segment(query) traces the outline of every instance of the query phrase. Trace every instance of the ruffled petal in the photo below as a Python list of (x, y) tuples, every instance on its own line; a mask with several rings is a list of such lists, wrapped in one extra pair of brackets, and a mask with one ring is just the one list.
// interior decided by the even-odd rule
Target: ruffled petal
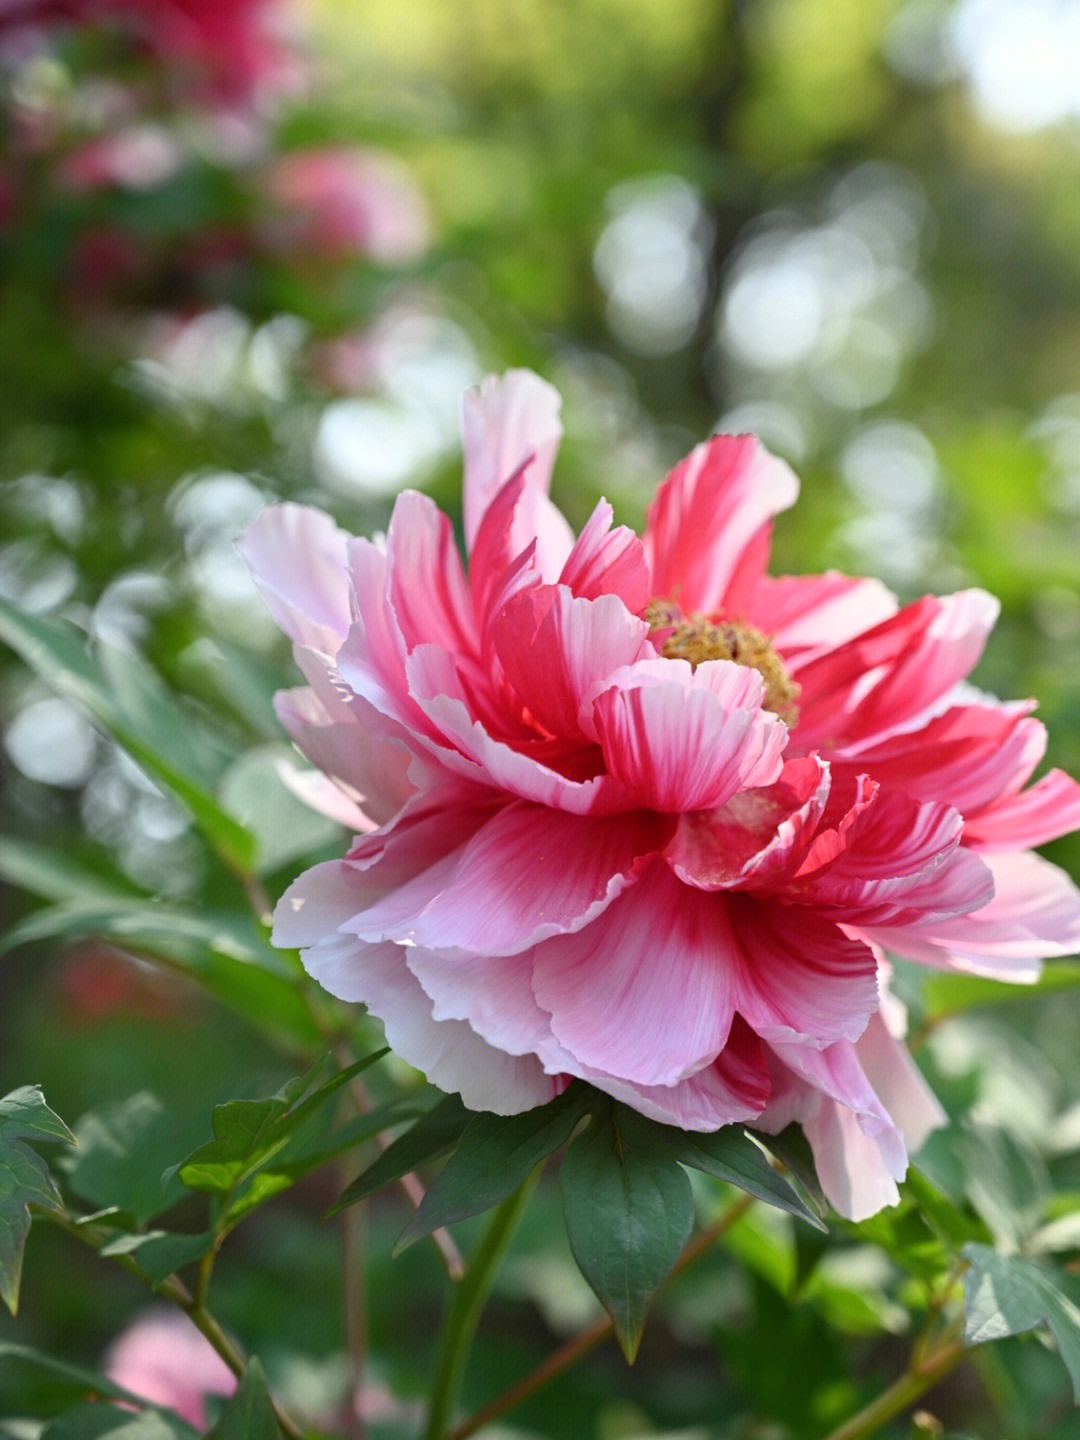
[(505, 676), (532, 718), (552, 736), (596, 741), (590, 702), (600, 687), (617, 670), (653, 653), (646, 623), (630, 614), (618, 596), (604, 595), (594, 600), (575, 597), (567, 588), (547, 585), (521, 591), (506, 603), (491, 626), (491, 639)]
[(815, 756), (787, 762), (776, 785), (739, 792), (719, 809), (680, 814), (676, 831), (664, 854), (669, 864), (682, 881), (704, 890), (739, 888), (773, 888), (795, 870), (810, 846), (829, 796), (829, 767)]
[[(400, 839), (392, 836), (382, 854), (393, 857), (399, 844), (424, 845), (436, 855), (430, 867), (418, 870), (356, 917), (349, 929), (368, 941), (388, 939), (436, 950), (494, 956), (515, 954), (553, 936), (576, 932), (596, 919), (635, 878), (666, 837), (656, 818), (644, 812), (607, 818), (574, 815), (520, 802), (505, 805), (475, 826), (471, 815), (455, 815), (455, 830), (447, 834), (446, 815), (435, 811), (422, 819), (423, 836), (413, 827)], [(367, 874), (378, 878), (378, 862)], [(465, 829), (460, 844), (456, 827)]]
[(646, 874), (579, 933), (548, 940), (533, 951), (533, 988), (539, 1005), (551, 1015), (552, 1035), (582, 1064), (614, 1078), (648, 1086), (676, 1084), (715, 1060), (727, 1039), (733, 1016), (731, 969), (726, 959), (733, 946), (722, 902), (681, 885), (663, 864), (655, 863)]
[(838, 925), (809, 910), (732, 895), (727, 902), (733, 948), (729, 964), (736, 1008), (757, 1035), (774, 1045), (792, 1042), (819, 1050), (840, 1040), (857, 1040), (878, 1004), (877, 961), (868, 945), (845, 934)]
[(387, 597), (407, 651), (422, 643), (437, 643), (456, 655), (476, 652), (478, 637), (471, 596), (450, 522), (428, 496), (407, 490), (397, 497), (387, 534), (386, 546), (388, 589)]
[(268, 506), (258, 514), (237, 545), (275, 621), (294, 642), (326, 654), (334, 654), (351, 624), (350, 589), (346, 566), (347, 537), (322, 511), (290, 503)]
[(739, 790), (772, 784), (779, 775), (788, 731), (776, 715), (759, 708), (764, 686), (757, 671), (725, 661), (707, 661), (693, 669), (683, 660), (643, 661), (612, 676), (612, 685), (597, 696), (593, 706), (594, 725), (609, 770), (647, 807), (675, 813), (720, 807)]
[(650, 507), (643, 542), (652, 578), (652, 595), (676, 601), (685, 612), (724, 613), (736, 617), (745, 614), (748, 597), (766, 562), (772, 515), (793, 505), (798, 493), (798, 481), (785, 463), (767, 453), (754, 436), (720, 436), (695, 448), (663, 481)]
[(524, 466), (526, 482), (520, 504), (516, 507), (511, 554), (518, 554), (534, 538), (537, 544), (537, 567), (544, 580), (555, 581), (573, 546), (573, 535), (564, 518), (547, 497), (551, 474), (562, 431), (559, 415), (561, 400), (556, 390), (531, 372), (517, 369), (500, 378), (491, 377), (466, 395), (463, 408), (464, 472), (463, 508), (466, 543), (470, 553), (485, 512), (503, 485)]
[(966, 818), (964, 844), (982, 852), (1025, 850), (1043, 844), (1080, 828), (1080, 785), (1063, 771), (1054, 769), (1024, 792), (1003, 797), (979, 812)]
[(642, 542), (627, 526), (612, 527), (613, 512), (610, 504), (601, 498), (580, 534), (558, 580), (580, 598), (596, 599), (603, 595), (617, 595), (632, 614), (641, 614), (650, 598), (650, 576)]

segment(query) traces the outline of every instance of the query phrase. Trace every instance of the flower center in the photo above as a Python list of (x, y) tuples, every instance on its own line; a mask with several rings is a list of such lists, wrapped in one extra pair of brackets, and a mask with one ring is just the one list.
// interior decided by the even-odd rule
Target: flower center
[(727, 660), (757, 670), (764, 680), (765, 688), (763, 707), (775, 713), (791, 727), (797, 722), (799, 685), (791, 679), (783, 663), (764, 634), (746, 622), (714, 619), (694, 613), (685, 614), (674, 602), (653, 598), (643, 614), (663, 657), (687, 660), (692, 667), (709, 660)]

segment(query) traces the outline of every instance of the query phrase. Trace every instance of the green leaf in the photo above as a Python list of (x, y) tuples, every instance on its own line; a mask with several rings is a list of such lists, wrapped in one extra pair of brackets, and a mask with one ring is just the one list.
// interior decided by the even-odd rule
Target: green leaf
[(332, 1215), (344, 1208), (363, 1199), (449, 1149), (459, 1140), (473, 1113), (464, 1107), (457, 1094), (444, 1097), (399, 1137), (366, 1169), (354, 1179), (326, 1214)]
[(606, 1106), (569, 1145), (561, 1169), (565, 1219), (572, 1252), (584, 1276), (612, 1318), (623, 1352), (631, 1363), (636, 1355), (650, 1303), (678, 1258), (694, 1226), (694, 1202), (686, 1171), (665, 1152), (633, 1143), (643, 1133), (625, 1124), (629, 1110)]
[(55, 1418), (42, 1431), (39, 1440), (108, 1440), (197, 1440), (199, 1432), (173, 1412), (151, 1407), (139, 1409), (135, 1414), (105, 1401), (82, 1404)]
[(801, 1127), (792, 1123), (779, 1133), (760, 1137), (771, 1153), (784, 1164), (801, 1186), (819, 1215), (824, 1215), (829, 1208), (818, 1178), (811, 1148)]
[(334, 842), (339, 844), (343, 827), (308, 807), (288, 789), (280, 776), (278, 762), (292, 753), (285, 747), (277, 745), (257, 748), (240, 757), (223, 778), (220, 791), (222, 802), (253, 835), (256, 841), (255, 868), (261, 873), (275, 870), (289, 862)]
[(539, 1163), (567, 1141), (588, 1108), (587, 1092), (575, 1085), (548, 1103), (508, 1117), (479, 1111), (469, 1121), (445, 1167), (427, 1191), (424, 1200), (398, 1240), (395, 1253), (435, 1229), (489, 1209), (517, 1190)]
[(154, 671), (137, 654), (118, 647), (102, 647), (100, 663), (93, 658), (79, 633), (68, 626), (24, 613), (0, 597), (0, 637), (54, 690), (82, 704), (97, 722), (157, 780), (185, 805), (211, 844), (227, 862), (247, 870), (254, 855), (255, 839), (216, 801), (211, 788), (222, 762), (191, 717), (170, 697)]
[(189, 1188), (228, 1194), (268, 1162), (343, 1085), (387, 1053), (385, 1048), (358, 1061), (308, 1093), (323, 1066), (322, 1061), (307, 1076), (291, 1081), (273, 1097), (261, 1100), (236, 1100), (215, 1107), (212, 1119), (215, 1139), (201, 1146), (172, 1168)]
[(737, 1187), (759, 1199), (805, 1221), (817, 1229), (825, 1230), (822, 1220), (800, 1197), (786, 1180), (776, 1172), (759, 1146), (739, 1127), (729, 1125), (713, 1132), (686, 1132), (636, 1116), (629, 1123), (640, 1128), (641, 1143), (651, 1142), (682, 1164), (711, 1175)]
[(965, 1189), (975, 1209), (986, 1222), (996, 1238), (1010, 1248), (1016, 1248), (1029, 1238), (1039, 1222), (1049, 1190), (1049, 1179), (1042, 1160), (1003, 1130), (982, 1126), (963, 1131), (958, 1142), (959, 1157), (963, 1166)]
[(0, 939), (0, 955), (24, 943), (81, 936), (104, 936), (124, 947), (167, 964), (192, 977), (211, 994), (279, 1042), (308, 1050), (321, 1044), (321, 1037), (298, 989), (298, 971), (285, 954), (272, 948), (257, 921), (247, 912), (197, 910), (138, 898), (103, 898), (48, 907), (33, 912)]
[(280, 1431), (263, 1370), (258, 1360), (253, 1357), (249, 1361), (242, 1379), (217, 1423), (208, 1433), (207, 1440), (280, 1440)]
[(969, 1343), (976, 1344), (1028, 1331), (1045, 1322), (1053, 1335), (1071, 1377), (1075, 1401), (1080, 1405), (1080, 1284), (1071, 1277), (1015, 1255), (1002, 1256), (987, 1246), (968, 1244), (962, 1252), (970, 1267), (964, 1277), (966, 1321), (965, 1338)]
[(48, 1108), (38, 1087), (22, 1087), (0, 1100), (0, 1296), (13, 1314), (17, 1309), (22, 1260), (30, 1224), (29, 1202), (62, 1211), (63, 1203), (45, 1162), (26, 1144), (25, 1140), (74, 1142), (74, 1138), (64, 1123)]
[(210, 1231), (194, 1235), (177, 1234), (157, 1230), (132, 1234), (122, 1234), (100, 1247), (98, 1253), (106, 1258), (124, 1254), (133, 1256), (140, 1270), (155, 1289), (174, 1272), (202, 1258), (213, 1246), (214, 1236)]
[(138, 898), (141, 893), (136, 885), (116, 870), (107, 854), (96, 855), (94, 864), (77, 859), (50, 845), (36, 844), (23, 838), (17, 840), (0, 836), (0, 878), (30, 893), (55, 902), (76, 901), (100, 903), (104, 897), (122, 900)]
[[(140, 1405), (146, 1402), (102, 1375), (21, 1344), (0, 1341), (0, 1367), (6, 1380), (15, 1370), (21, 1377), (23, 1372), (41, 1372), (48, 1377), (48, 1399), (65, 1403), (70, 1396), (71, 1401), (84, 1399), (87, 1393)], [(40, 1397), (43, 1403), (46, 1398), (43, 1393)]]
[(75, 1125), (76, 1152), (59, 1163), (68, 1176), (71, 1189), (85, 1200), (101, 1208), (114, 1207), (128, 1214), (138, 1224), (145, 1224), (177, 1202), (186, 1192), (179, 1179), (166, 1187), (162, 1179), (163, 1171), (181, 1154), (189, 1150), (196, 1139), (191, 1121), (179, 1128), (173, 1113), (149, 1092), (142, 1092), (83, 1116)]

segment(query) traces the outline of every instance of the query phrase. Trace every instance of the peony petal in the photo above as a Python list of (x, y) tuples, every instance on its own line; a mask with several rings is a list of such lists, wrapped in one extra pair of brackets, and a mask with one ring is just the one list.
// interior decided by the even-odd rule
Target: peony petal
[(612, 685), (598, 695), (593, 706), (594, 723), (609, 771), (648, 807), (674, 813), (720, 807), (739, 790), (771, 784), (779, 775), (788, 731), (776, 715), (758, 708), (763, 688), (757, 671), (725, 661), (708, 661), (693, 669), (681, 660), (642, 661), (611, 676)]
[(1003, 797), (976, 814), (966, 818), (964, 844), (982, 852), (1029, 849), (1069, 833), (1080, 827), (1080, 785), (1063, 771), (1054, 769), (1023, 793)]
[(378, 892), (374, 891), (369, 877), (345, 860), (334, 860), (319, 864), (306, 871), (288, 887), (275, 908), (271, 940), (273, 945), (288, 948), (314, 946), (327, 939), (336, 939), (341, 928), (360, 913)]
[(596, 919), (621, 892), (634, 882), (647, 860), (666, 839), (657, 818), (644, 812), (607, 818), (573, 815), (518, 801), (500, 808), (460, 843), (447, 830), (448, 815), (433, 813), (422, 822), (441, 837), (444, 849), (431, 868), (419, 871), (360, 915), (349, 929), (368, 941), (388, 939), (436, 950), (453, 950), (484, 956), (513, 955), (553, 936), (575, 932)]
[(728, 1037), (733, 1013), (731, 974), (728, 957), (733, 945), (723, 902), (682, 886), (664, 865), (655, 861), (646, 874), (579, 933), (548, 940), (533, 950), (533, 988), (539, 1005), (551, 1014), (552, 1035), (582, 1064), (611, 1077), (644, 1085), (672, 1085), (703, 1068), (718, 1055)]
[(905, 1046), (890, 1033), (882, 1014), (873, 1015), (864, 1034), (856, 1044), (856, 1053), (864, 1072), (889, 1115), (902, 1132), (908, 1153), (916, 1153), (931, 1132), (946, 1125), (949, 1118), (915, 1064)]
[(289, 503), (270, 506), (260, 512), (237, 544), (275, 621), (295, 643), (328, 654), (335, 653), (351, 622), (349, 584), (346, 569), (346, 536), (321, 510)]
[(611, 505), (601, 498), (583, 529), (558, 579), (579, 598), (594, 599), (610, 594), (619, 596), (631, 614), (641, 614), (650, 599), (651, 582), (642, 542), (628, 527), (611, 528), (613, 513)]
[(784, 656), (832, 650), (896, 613), (898, 608), (895, 596), (877, 580), (848, 576), (832, 571), (821, 575), (772, 577), (762, 574), (747, 601), (746, 616), (758, 629), (771, 636), (777, 650)]
[(740, 791), (721, 808), (679, 815), (677, 831), (664, 854), (680, 880), (704, 890), (737, 888), (775, 888), (783, 877), (792, 874), (809, 848), (825, 807), (829, 790), (829, 767), (815, 756), (786, 762), (779, 780), (772, 786)]
[(819, 1050), (839, 1040), (857, 1040), (878, 1004), (876, 957), (866, 944), (845, 934), (838, 925), (810, 910), (733, 895), (727, 900), (733, 946), (729, 963), (735, 1007), (758, 1036), (772, 1044), (794, 1041)]
[[(719, 436), (695, 448), (665, 479), (650, 506), (643, 541), (652, 579), (652, 594), (677, 602), (685, 612), (725, 612), (737, 618), (744, 612), (751, 587), (765, 565), (772, 515), (795, 503), (799, 482), (785, 463), (768, 454), (754, 436)], [(753, 566), (742, 565), (748, 550), (753, 556)]]
[(475, 653), (479, 643), (471, 596), (449, 520), (426, 495), (407, 490), (397, 497), (388, 530), (386, 545), (388, 584), (388, 599), (407, 651), (422, 643), (435, 643), (456, 654)]
[(967, 676), (978, 660), (998, 613), (998, 602), (983, 591), (972, 590), (941, 598), (925, 596), (837, 649), (791, 666), (793, 677), (800, 686), (798, 742), (804, 750), (823, 744), (833, 749), (893, 733), (933, 706)]
[(539, 1061), (533, 1055), (515, 1056), (487, 1044), (463, 1021), (435, 1021), (431, 1002), (407, 967), (405, 949), (391, 944), (369, 946), (350, 937), (338, 937), (333, 941), (303, 952), (305, 966), (316, 981), (337, 997), (365, 1005), (382, 1022), (388, 1044), (397, 1055), (423, 1072), (432, 1083), (448, 1093), (459, 1093), (467, 1108), (511, 1115), (547, 1102), (565, 1087), (561, 1080), (545, 1074)]
[(887, 950), (921, 963), (1019, 983), (1031, 983), (1038, 979), (1044, 958), (1080, 953), (1080, 891), (1064, 872), (1030, 851), (1003, 856), (987, 855), (981, 857), (994, 878), (995, 897), (975, 913), (925, 921), (898, 929), (887, 926), (866, 927), (867, 936)]
[(463, 410), (464, 466), (464, 524), (467, 547), (471, 553), (484, 513), (508, 480), (524, 466), (527, 480), (515, 516), (511, 554), (518, 554), (534, 538), (537, 542), (537, 568), (544, 579), (555, 581), (572, 548), (573, 535), (561, 514), (547, 497), (554, 460), (563, 429), (558, 416), (561, 403), (558, 391), (530, 372), (517, 369), (498, 379), (492, 377), (466, 395)]
[(491, 639), (507, 680), (534, 720), (553, 736), (592, 741), (597, 739), (589, 702), (614, 671), (652, 653), (647, 624), (631, 615), (618, 597), (606, 595), (594, 600), (574, 597), (566, 587), (541, 586), (516, 593), (503, 607), (491, 626)]

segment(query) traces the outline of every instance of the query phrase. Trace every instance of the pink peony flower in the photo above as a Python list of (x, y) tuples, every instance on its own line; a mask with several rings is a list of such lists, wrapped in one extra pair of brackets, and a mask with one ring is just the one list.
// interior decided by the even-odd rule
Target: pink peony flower
[(560, 430), (557, 393), (533, 375), (517, 371), (468, 395), (464, 412), (466, 573), (448, 520), (425, 495), (402, 494), (383, 543), (348, 537), (318, 511), (286, 504), (260, 514), (241, 546), (309, 684), (278, 696), (280, 720), (319, 770), (307, 793), (359, 832), (344, 859), (316, 865), (290, 887), (276, 909), (274, 942), (301, 948), (308, 971), (336, 996), (370, 1006), (397, 1052), (471, 1107), (510, 1113), (547, 1101), (576, 1076), (662, 1122), (705, 1131), (738, 1121), (774, 1131), (795, 1119), (804, 1126), (832, 1204), (856, 1218), (895, 1200), (908, 1155), (941, 1113), (880, 1010), (885, 950), (928, 964), (1019, 981), (1034, 979), (1042, 957), (1080, 948), (1080, 891), (1030, 847), (1080, 825), (1080, 786), (1056, 770), (1025, 790), (1046, 738), (1028, 703), (1000, 704), (963, 687), (998, 613), (994, 599), (977, 589), (901, 607), (880, 583), (836, 574), (773, 578), (765, 573), (773, 515), (795, 501), (796, 477), (749, 436), (715, 438), (695, 449), (660, 485), (640, 540), (601, 501), (577, 539), (547, 495)]
[(148, 1310), (117, 1338), (103, 1361), (104, 1373), (115, 1383), (152, 1404), (170, 1408), (196, 1428), (204, 1429), (208, 1423), (206, 1397), (231, 1395), (237, 1386), (236, 1377), (191, 1321), (180, 1310)]

